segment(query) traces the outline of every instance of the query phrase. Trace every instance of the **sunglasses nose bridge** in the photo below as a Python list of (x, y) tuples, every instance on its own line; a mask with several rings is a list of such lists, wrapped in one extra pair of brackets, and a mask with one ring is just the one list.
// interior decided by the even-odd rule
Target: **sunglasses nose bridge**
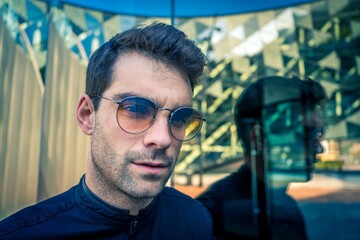
[(173, 111), (171, 109), (165, 108), (160, 108), (158, 107), (153, 115), (153, 119), (151, 125), (150, 124), (149, 128), (153, 126), (155, 124), (157, 124), (155, 122), (159, 121), (159, 113), (162, 111), (168, 111), (170, 112), (168, 116), (167, 117), (167, 126), (170, 134), (171, 132), (170, 121)]
[(160, 111), (169, 111), (170, 112), (168, 118), (168, 120), (170, 120), (173, 113), (173, 110), (166, 108), (157, 108), (157, 112), (156, 115), (158, 115)]

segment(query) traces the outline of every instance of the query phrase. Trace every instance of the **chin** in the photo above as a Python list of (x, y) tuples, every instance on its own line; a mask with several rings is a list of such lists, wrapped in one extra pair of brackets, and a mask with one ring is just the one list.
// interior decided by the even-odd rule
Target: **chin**
[(129, 194), (135, 198), (153, 198), (157, 196), (163, 189), (165, 185), (157, 183), (158, 184), (152, 184), (144, 183), (146, 184), (141, 184), (141, 188), (131, 192), (133, 193)]

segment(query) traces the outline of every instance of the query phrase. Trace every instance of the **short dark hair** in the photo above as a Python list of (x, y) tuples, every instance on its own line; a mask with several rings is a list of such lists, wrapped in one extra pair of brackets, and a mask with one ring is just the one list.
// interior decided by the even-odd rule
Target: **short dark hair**
[(172, 26), (162, 23), (156, 22), (148, 26), (137, 26), (116, 35), (94, 52), (89, 61), (86, 73), (86, 92), (92, 99), (96, 111), (99, 99), (94, 96), (101, 96), (106, 89), (110, 86), (113, 77), (114, 65), (119, 56), (131, 52), (137, 52), (152, 59), (159, 61), (169, 66), (172, 66), (182, 71), (188, 76), (192, 91), (195, 85), (199, 83), (200, 78), (204, 73), (206, 61), (206, 57), (196, 45), (194, 42), (189, 39), (183, 32)]
[(264, 86), (268, 86), (271, 85), (271, 89), (275, 91), (268, 94), (278, 94), (283, 101), (290, 100), (288, 99), (290, 95), (287, 91), (294, 89), (299, 89), (309, 104), (309, 107), (314, 107), (318, 105), (322, 105), (326, 99), (326, 94), (324, 88), (317, 82), (308, 78), (304, 80), (297, 77), (290, 78), (278, 76), (267, 76), (259, 79), (255, 82), (249, 85), (242, 93), (238, 99), (234, 109), (234, 119), (237, 131), (238, 138), (242, 144), (245, 156), (250, 154), (250, 131), (255, 124), (262, 124), (260, 123), (262, 116), (262, 111), (264, 107)]

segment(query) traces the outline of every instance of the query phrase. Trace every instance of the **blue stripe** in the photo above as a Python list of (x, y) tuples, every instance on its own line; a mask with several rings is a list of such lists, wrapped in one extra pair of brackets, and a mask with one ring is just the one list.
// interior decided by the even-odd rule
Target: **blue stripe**
[[(306, 3), (310, 3), (318, 0), (173, 0), (174, 4), (174, 17), (201, 17), (220, 16), (254, 12), (291, 6)], [(44, 0), (42, 1), (50, 2), (54, 5), (61, 4), (68, 4), (100, 11), (124, 15), (151, 17), (171, 17), (171, 4), (172, 0), (85, 0)]]

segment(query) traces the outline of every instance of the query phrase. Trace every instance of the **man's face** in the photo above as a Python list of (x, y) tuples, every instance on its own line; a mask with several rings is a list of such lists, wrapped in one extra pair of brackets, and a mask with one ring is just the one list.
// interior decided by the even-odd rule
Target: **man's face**
[[(155, 123), (145, 132), (138, 134), (131, 134), (126, 132), (119, 127), (116, 117), (118, 105), (110, 101), (102, 100), (95, 115), (95, 126), (91, 141), (91, 163), (95, 170), (97, 179), (105, 184), (108, 190), (123, 193), (134, 199), (151, 198), (157, 195), (163, 188), (173, 171), (182, 143), (173, 138), (169, 131), (168, 118), (170, 111), (159, 111)], [(109, 88), (103, 93), (103, 97), (118, 100), (120, 95), (144, 97), (152, 101), (162, 108), (174, 109), (180, 106), (191, 106), (192, 100), (192, 91), (187, 77), (181, 72), (174, 68), (169, 68), (162, 64), (136, 53), (129, 53), (119, 58), (115, 64), (113, 80)]]
[[(322, 153), (324, 150), (321, 144), (324, 122), (321, 108), (313, 105), (312, 101), (304, 110), (303, 102), (295, 101), (293, 102), (284, 102), (271, 109), (267, 109), (267, 115), (264, 115), (264, 131), (266, 148), (267, 152), (266, 156), (275, 179), (280, 180), (284, 183), (289, 182), (305, 182), (310, 180), (312, 176), (317, 158), (317, 154)], [(288, 169), (288, 172), (283, 171)]]

